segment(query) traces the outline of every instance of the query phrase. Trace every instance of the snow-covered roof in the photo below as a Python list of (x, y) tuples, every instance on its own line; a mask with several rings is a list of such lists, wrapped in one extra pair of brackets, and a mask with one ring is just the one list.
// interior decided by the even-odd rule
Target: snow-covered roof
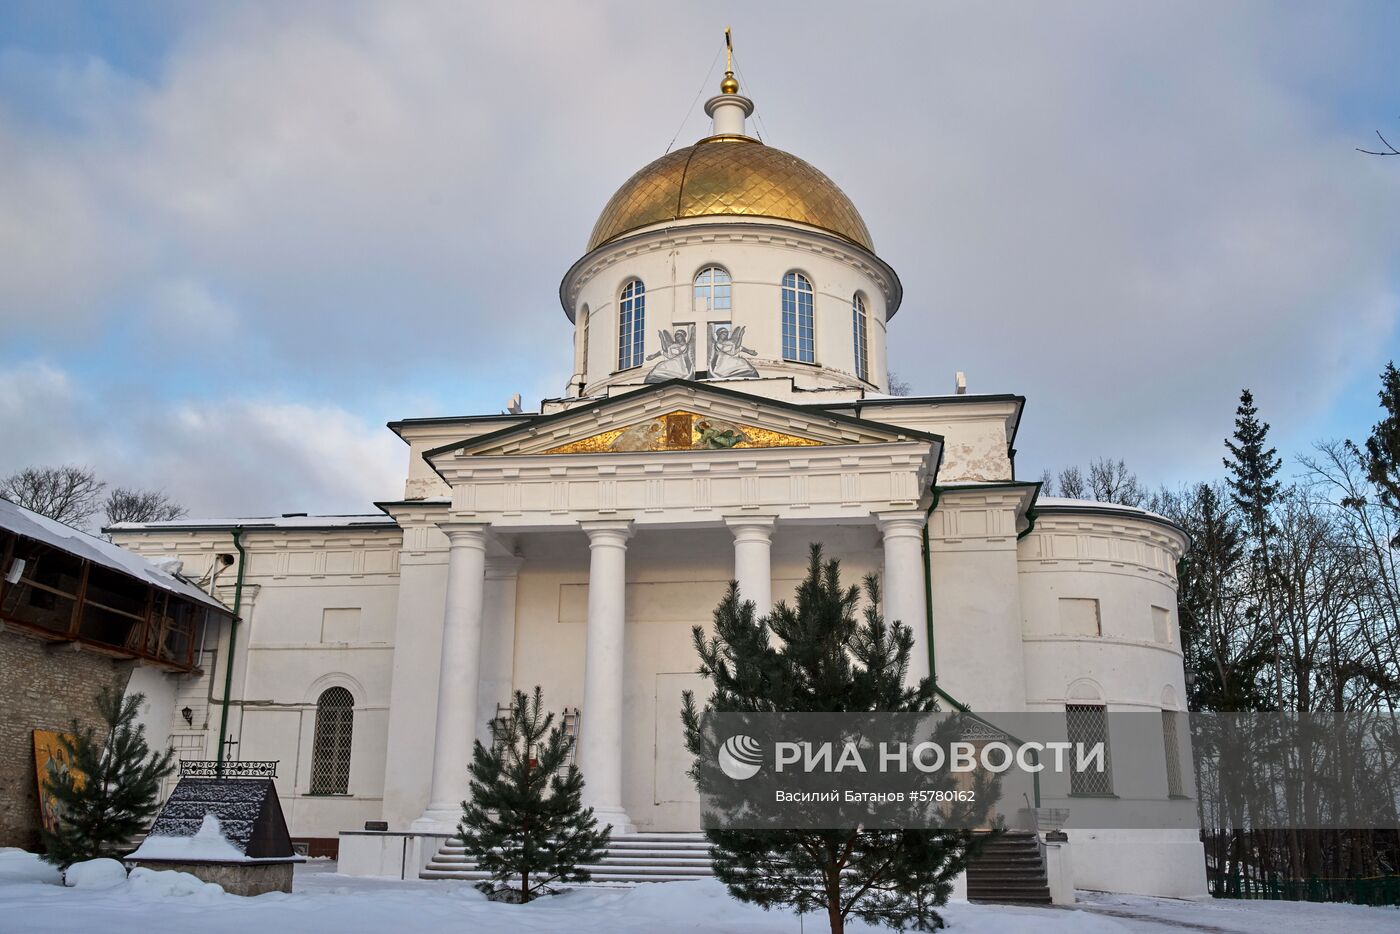
[(218, 817), (213, 812), (206, 812), (196, 832), (192, 835), (148, 834), (138, 848), (126, 858), (134, 860), (156, 860), (218, 862), (243, 862), (249, 859), (242, 850), (234, 846), (224, 834)]
[(165, 521), (140, 523), (128, 522), (117, 523), (107, 527), (108, 531), (162, 531), (231, 529), (286, 529), (397, 528), (397, 523), (390, 517), (381, 513), (346, 515), (312, 515), (299, 513), (268, 517), (245, 517), (185, 518)]
[(0, 498), (0, 526), (21, 536), (32, 539), (137, 579), (149, 584), (227, 613), (228, 608), (185, 579), (174, 574), (152, 561), (107, 541), (44, 516)]
[(1050, 510), (1099, 511), (1121, 514), (1127, 513), (1175, 526), (1175, 522), (1167, 517), (1151, 511), (1137, 507), (1108, 502), (1061, 497), (1041, 496), (1036, 499), (1036, 511)]

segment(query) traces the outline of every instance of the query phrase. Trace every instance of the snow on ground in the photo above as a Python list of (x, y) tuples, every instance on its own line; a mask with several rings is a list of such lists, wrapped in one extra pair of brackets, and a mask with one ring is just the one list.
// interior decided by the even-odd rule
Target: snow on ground
[(30, 883), (61, 884), (62, 877), (57, 869), (39, 860), (32, 854), (16, 848), (0, 847), (0, 887), (16, 883)]
[(1099, 915), (1113, 917), (1131, 925), (1128, 930), (1150, 932), (1166, 931), (1174, 928), (1181, 931), (1205, 931), (1211, 934), (1331, 934), (1344, 931), (1348, 934), (1392, 934), (1400, 929), (1400, 908), (1377, 908), (1343, 904), (1282, 901), (1251, 901), (1231, 899), (1187, 900), (1116, 895), (1092, 892), (1079, 892), (1080, 906)]
[(119, 860), (107, 858), (99, 858), (72, 864), (63, 873), (63, 883), (71, 887), (104, 889), (128, 884), (128, 872)]
[[(28, 854), (0, 850), (0, 928), (36, 934), (96, 930), (116, 934), (247, 934), (379, 934), (440, 934), (445, 931), (594, 934), (731, 934), (820, 934), (827, 929), (824, 918), (810, 915), (804, 920), (785, 912), (770, 912), (735, 902), (715, 880), (645, 885), (630, 889), (581, 889), (521, 906), (491, 903), (467, 883), (356, 878), (335, 874), (333, 862), (317, 861), (297, 866), (293, 894), (274, 893), (252, 898), (232, 896), (182, 873), (135, 870), (128, 881), (109, 888), (63, 888), (57, 874)], [(1400, 924), (1400, 911), (1349, 906), (1269, 902), (1185, 901), (1082, 893), (1086, 904), (1073, 910), (953, 904), (943, 910), (954, 934), (1156, 934), (1197, 931), (1209, 934), (1323, 934), (1344, 929), (1348, 934), (1392, 934)], [(852, 923), (851, 932), (873, 929)]]

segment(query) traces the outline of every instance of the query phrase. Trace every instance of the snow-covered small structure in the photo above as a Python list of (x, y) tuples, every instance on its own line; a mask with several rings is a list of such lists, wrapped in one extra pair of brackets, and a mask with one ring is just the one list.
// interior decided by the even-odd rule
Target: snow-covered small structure
[(232, 894), (255, 895), (271, 891), (291, 892), (293, 865), (303, 859), (295, 853), (273, 781), (269, 778), (220, 777), (214, 778), (184, 776), (166, 802), (143, 843), (125, 859), (128, 865), (187, 872), (207, 882), (215, 882)]

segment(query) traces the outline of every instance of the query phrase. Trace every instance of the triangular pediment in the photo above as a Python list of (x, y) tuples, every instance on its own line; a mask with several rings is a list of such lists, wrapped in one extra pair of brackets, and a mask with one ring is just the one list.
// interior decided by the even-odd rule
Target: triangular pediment
[(450, 452), (471, 456), (618, 454), (770, 448), (799, 448), (908, 441), (939, 442), (938, 436), (688, 381), (677, 380), (602, 400), (430, 451), (427, 458)]
[(635, 423), (564, 443), (543, 451), (548, 454), (698, 450), (817, 446), (827, 442), (690, 411), (676, 410)]

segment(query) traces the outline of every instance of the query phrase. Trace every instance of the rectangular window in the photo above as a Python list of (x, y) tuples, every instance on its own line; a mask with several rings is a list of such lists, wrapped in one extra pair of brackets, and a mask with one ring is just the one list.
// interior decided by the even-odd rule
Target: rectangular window
[(1172, 644), (1171, 611), (1165, 608), (1157, 606), (1151, 606), (1153, 622), (1153, 632), (1155, 641), (1162, 644)]
[(1098, 600), (1090, 598), (1059, 598), (1061, 633), (1069, 635), (1096, 636), (1102, 635), (1101, 620)]
[(1169, 797), (1184, 797), (1179, 738), (1179, 717), (1177, 711), (1162, 710), (1162, 724), (1166, 771)]
[(349, 643), (358, 641), (360, 636), (360, 626), (361, 608), (324, 608), (320, 639), (324, 643)]
[[(1069, 763), (1072, 770), (1070, 777), (1070, 791), (1071, 795), (1108, 796), (1113, 794), (1108, 734), (1105, 707), (1097, 704), (1071, 704), (1066, 706), (1067, 739), (1071, 744)], [(1081, 759), (1081, 751), (1095, 764), (1082, 770), (1076, 767)], [(1102, 744), (1102, 760), (1092, 758), (1091, 753), (1098, 744)], [(1102, 771), (1097, 768), (1098, 761), (1102, 761)]]

